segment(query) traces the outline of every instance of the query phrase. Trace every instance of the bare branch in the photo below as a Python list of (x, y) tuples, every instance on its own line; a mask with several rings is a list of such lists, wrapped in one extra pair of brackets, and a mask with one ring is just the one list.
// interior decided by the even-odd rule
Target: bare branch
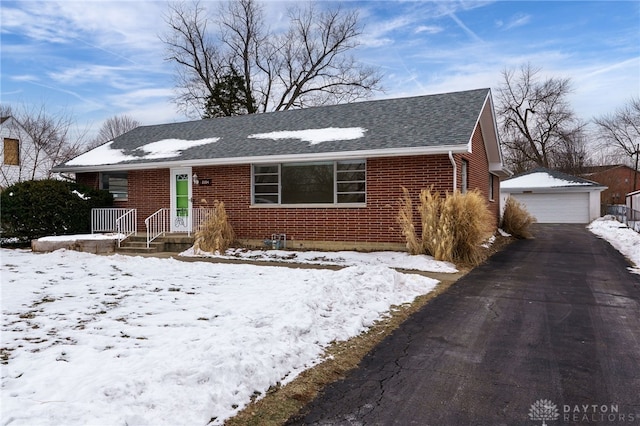
[[(578, 121), (566, 98), (571, 90), (570, 79), (551, 78), (540, 80), (540, 69), (534, 68), (529, 64), (521, 66), (518, 74), (512, 70), (503, 70), (503, 82), (497, 93), (497, 113), (500, 123), (500, 134), (510, 166), (516, 171), (523, 171), (535, 166), (570, 169), (575, 172), (587, 158), (574, 155), (584, 143), (583, 133), (584, 125)], [(569, 159), (576, 160), (580, 157), (580, 165), (567, 166)]]

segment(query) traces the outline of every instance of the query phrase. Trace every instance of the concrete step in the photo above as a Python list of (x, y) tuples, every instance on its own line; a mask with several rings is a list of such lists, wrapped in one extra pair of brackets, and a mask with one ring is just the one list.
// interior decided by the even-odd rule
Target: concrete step
[(145, 253), (168, 252), (178, 253), (188, 249), (193, 245), (194, 237), (183, 234), (167, 234), (158, 238), (150, 243), (150, 247), (146, 248), (146, 234), (138, 234), (131, 236), (122, 242), (121, 247), (116, 250), (116, 251), (124, 253)]
[(120, 247), (116, 249), (117, 252), (126, 253), (152, 253), (161, 252), (165, 251), (165, 246), (164, 242), (159, 242), (155, 241), (150, 243), (149, 247), (147, 248), (146, 239), (143, 241), (132, 241), (126, 240), (122, 242)]

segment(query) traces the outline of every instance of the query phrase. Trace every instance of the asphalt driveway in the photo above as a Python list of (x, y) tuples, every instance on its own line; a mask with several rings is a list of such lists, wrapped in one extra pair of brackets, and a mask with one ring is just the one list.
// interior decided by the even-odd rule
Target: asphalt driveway
[(290, 424), (303, 425), (540, 425), (545, 421), (549, 425), (640, 425), (640, 276), (627, 272), (628, 262), (605, 241), (597, 238), (580, 225), (536, 225), (536, 239), (516, 242), (464, 277), (446, 292), (429, 303), (372, 351), (345, 379), (330, 386)]

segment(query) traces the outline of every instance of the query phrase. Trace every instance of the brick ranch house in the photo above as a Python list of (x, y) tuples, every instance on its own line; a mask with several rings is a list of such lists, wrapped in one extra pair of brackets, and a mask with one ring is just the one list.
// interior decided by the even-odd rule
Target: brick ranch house
[(54, 169), (59, 172), (74, 172), (78, 182), (109, 190), (114, 194), (116, 207), (137, 209), (138, 229), (144, 229), (144, 219), (163, 208), (171, 211), (167, 232), (186, 232), (190, 217), (198, 209), (210, 207), (215, 199), (223, 201), (231, 223), (240, 241), (250, 245), (262, 245), (263, 239), (275, 233), (286, 234), (288, 247), (336, 249), (404, 249), (405, 244), (396, 220), (403, 185), (417, 198), (419, 191), (432, 185), (441, 193), (478, 188), (484, 195), (497, 225), (499, 217), (500, 178), (510, 175), (503, 165), (490, 89), (481, 89), (459, 92), (397, 99), (379, 100), (295, 110), (139, 127)]

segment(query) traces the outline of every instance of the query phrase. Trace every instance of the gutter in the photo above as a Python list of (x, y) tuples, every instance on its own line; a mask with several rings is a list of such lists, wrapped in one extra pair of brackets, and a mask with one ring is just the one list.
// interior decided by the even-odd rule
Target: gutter
[(453, 167), (453, 191), (454, 193), (457, 189), (457, 166), (456, 164), (451, 150), (449, 150), (448, 155), (450, 160)]

